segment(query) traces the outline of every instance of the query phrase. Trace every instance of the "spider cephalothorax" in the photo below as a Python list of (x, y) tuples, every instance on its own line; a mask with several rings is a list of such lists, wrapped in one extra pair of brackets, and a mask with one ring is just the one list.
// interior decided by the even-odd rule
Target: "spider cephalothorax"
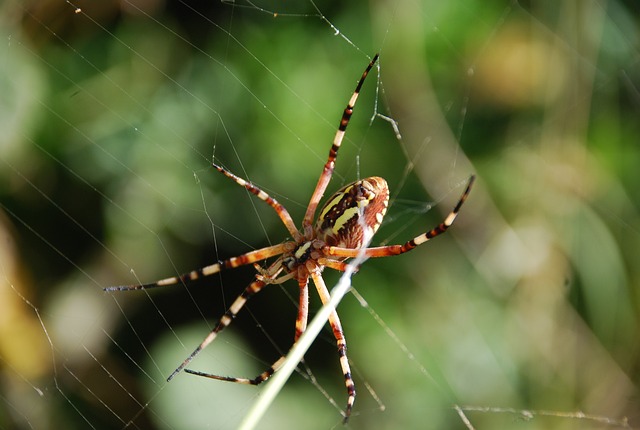
[[(317, 220), (309, 238), (303, 236), (291, 251), (284, 254), (283, 265), (288, 272), (292, 272), (304, 264), (307, 272), (324, 268), (324, 260), (333, 257), (328, 253), (329, 247), (338, 247), (354, 249), (359, 249), (372, 238), (379, 227), (388, 208), (389, 193), (386, 181), (379, 177), (370, 177), (346, 185), (330, 197), (320, 211)], [(345, 257), (330, 260), (338, 266)]]
[[(235, 300), (201, 344), (170, 374), (168, 381), (183, 369), (188, 373), (220, 380), (256, 385), (266, 380), (283, 364), (284, 356), (280, 357), (273, 365), (253, 379), (221, 376), (185, 369), (197, 354), (214, 340), (220, 332), (230, 324), (247, 300), (268, 285), (294, 279), (298, 282), (300, 291), (298, 313), (295, 327), (294, 344), (306, 329), (308, 314), (308, 285), (311, 278), (323, 303), (328, 303), (330, 295), (322, 277), (322, 270), (326, 267), (341, 271), (346, 269), (345, 260), (360, 255), (367, 257), (383, 257), (405, 253), (447, 230), (453, 223), (472, 186), (474, 179), (473, 175), (457, 204), (444, 220), (434, 228), (400, 245), (392, 245), (369, 248), (368, 243), (381, 224), (388, 207), (389, 193), (386, 181), (379, 177), (371, 177), (348, 184), (331, 196), (320, 210), (314, 226), (313, 222), (317, 208), (331, 178), (339, 149), (361, 88), (367, 75), (377, 60), (377, 54), (364, 71), (344, 111), (325, 165), (311, 198), (302, 222), (302, 229), (298, 230), (286, 208), (258, 187), (235, 175), (219, 165), (213, 164), (214, 168), (252, 193), (274, 209), (292, 237), (290, 241), (245, 253), (181, 275), (167, 278), (148, 284), (108, 287), (106, 291), (134, 290), (189, 283), (195, 280), (243, 265), (254, 264), (257, 271), (255, 279)], [(335, 310), (330, 315), (329, 322), (337, 342), (338, 351), (348, 396), (344, 417), (345, 423), (351, 414), (355, 398), (355, 389), (346, 352), (346, 342), (338, 314)], [(278, 257), (264, 268), (256, 263)]]

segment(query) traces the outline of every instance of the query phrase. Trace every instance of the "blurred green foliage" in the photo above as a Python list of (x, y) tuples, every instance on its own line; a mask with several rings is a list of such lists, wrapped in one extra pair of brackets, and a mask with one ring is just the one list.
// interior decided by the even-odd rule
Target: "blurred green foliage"
[[(328, 193), (359, 177), (382, 175), (390, 184), (394, 203), (374, 243), (401, 243), (438, 223), (458, 198), (467, 177), (475, 171), (480, 179), (451, 232), (404, 256), (367, 262), (352, 282), (369, 306), (348, 295), (339, 307), (359, 395), (351, 428), (466, 428), (454, 405), (470, 406), (465, 415), (475, 428), (563, 429), (613, 427), (640, 426), (639, 252), (640, 64), (638, 9), (632, 2), (530, 2), (492, 1), (340, 3), (216, 2), (26, 2), (11, 0), (0, 5), (0, 162), (0, 423), (2, 428), (235, 428), (260, 390), (183, 375), (168, 384), (164, 380), (208, 332), (217, 317), (251, 279), (253, 268), (239, 269), (191, 287), (104, 295), (102, 287), (152, 281), (283, 240), (287, 233), (272, 210), (210, 168), (211, 158), (273, 194), (299, 221), (321, 170), (343, 108), (370, 56), (380, 51), (380, 64), (363, 88)], [(194, 369), (238, 376), (255, 376), (290, 346), (296, 313), (297, 288), (286, 283), (256, 297), (228, 330), (193, 363)], [(339, 425), (346, 397), (332, 335), (329, 330), (318, 340), (265, 419), (263, 428), (330, 428)], [(398, 122), (400, 139), (385, 117)], [(329, 286), (339, 275), (325, 271)], [(311, 291), (312, 310), (319, 303)]]

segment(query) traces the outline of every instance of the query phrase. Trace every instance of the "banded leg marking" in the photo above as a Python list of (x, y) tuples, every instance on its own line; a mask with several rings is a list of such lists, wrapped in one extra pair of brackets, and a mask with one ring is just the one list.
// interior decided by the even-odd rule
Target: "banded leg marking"
[(345, 109), (341, 118), (340, 124), (334, 138), (332, 146), (330, 150), (329, 155), (315, 189), (312, 195), (303, 220), (303, 232), (307, 238), (311, 231), (316, 209), (327, 187), (333, 172), (336, 158), (343, 139), (361, 89), (368, 74), (380, 55), (376, 54), (371, 61), (363, 73)]
[(274, 209), (289, 232), (292, 236), (294, 240), (298, 241), (302, 239), (302, 237), (286, 208), (275, 199), (258, 187), (222, 167), (215, 164), (212, 164), (214, 168), (229, 178), (255, 195)]
[(285, 360), (286, 356), (281, 356), (274, 364), (254, 379), (231, 377), (215, 375), (203, 372), (193, 370), (189, 369), (185, 369), (185, 372), (194, 375), (208, 378), (223, 381), (236, 383), (248, 385), (258, 385), (265, 381), (277, 371), (281, 367)]
[[(250, 385), (257, 385), (265, 381), (277, 371), (281, 367), (287, 357), (283, 355), (264, 371), (253, 379), (223, 376), (197, 371), (185, 368), (185, 372), (195, 375), (205, 377), (212, 379), (243, 384)], [(308, 316), (308, 277), (299, 279), (300, 292), (298, 316), (296, 322), (295, 329), (294, 344), (299, 338), (306, 329)]]
[(286, 242), (281, 244), (275, 245), (265, 248), (259, 250), (251, 251), (238, 257), (226, 259), (200, 269), (194, 270), (184, 274), (159, 280), (154, 283), (134, 285), (116, 286), (109, 287), (102, 289), (105, 291), (114, 291), (139, 290), (181, 284), (186, 284), (202, 278), (216, 274), (225, 269), (232, 269), (241, 266), (264, 260), (283, 253), (291, 249), (294, 245), (290, 242)]
[(249, 285), (235, 300), (226, 312), (220, 319), (218, 323), (205, 339), (201, 343), (183, 362), (182, 364), (175, 369), (167, 379), (169, 382), (178, 373), (184, 369), (198, 354), (212, 342), (222, 330), (229, 326), (238, 313), (249, 299), (260, 291), (267, 284), (259, 280), (256, 280)]
[(364, 250), (338, 247), (326, 247), (323, 252), (327, 255), (338, 257), (355, 258), (362, 252), (366, 257), (383, 257), (402, 254), (412, 250), (433, 238), (444, 233), (454, 222), (462, 205), (466, 201), (475, 180), (475, 176), (471, 176), (465, 190), (453, 210), (447, 216), (445, 220), (432, 229), (412, 239), (401, 245), (392, 245), (368, 248)]
[[(341, 368), (343, 372), (348, 397), (347, 401), (347, 405), (345, 409), (343, 422), (346, 423), (350, 417), (355, 401), (356, 394), (355, 385), (352, 376), (348, 359), (346, 340), (337, 311), (334, 309), (329, 318), (329, 322), (336, 340)], [(330, 294), (320, 273), (312, 272), (311, 275), (323, 305), (330, 301)]]

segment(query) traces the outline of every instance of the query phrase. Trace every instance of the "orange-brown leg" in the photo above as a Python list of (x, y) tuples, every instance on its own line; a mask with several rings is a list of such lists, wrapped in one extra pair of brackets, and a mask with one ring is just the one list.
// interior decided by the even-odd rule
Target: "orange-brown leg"
[(338, 151), (341, 145), (343, 139), (361, 89), (364, 82), (368, 74), (378, 58), (378, 54), (376, 54), (363, 73), (344, 111), (330, 151), (329, 155), (315, 189), (312, 195), (303, 220), (302, 226), (305, 237), (310, 237), (316, 209), (325, 192), (333, 172)]
[[(338, 314), (335, 309), (329, 316), (329, 322), (336, 340), (341, 368), (343, 372), (348, 397), (344, 415), (344, 422), (347, 422), (351, 414), (355, 400), (356, 393), (355, 386), (351, 373), (347, 352), (347, 348), (346, 341)], [(311, 275), (321, 300), (324, 305), (330, 301), (330, 294), (322, 277), (320, 272), (312, 272)]]
[(412, 250), (418, 246), (443, 233), (453, 224), (457, 216), (462, 205), (468, 197), (476, 176), (471, 176), (464, 192), (455, 207), (447, 216), (445, 220), (432, 229), (412, 239), (401, 245), (392, 245), (362, 249), (357, 249), (337, 247), (327, 247), (322, 250), (327, 255), (338, 257), (343, 257), (354, 258), (360, 255), (368, 257), (383, 257), (402, 254)]
[[(167, 379), (168, 382), (178, 373), (184, 369), (198, 354), (212, 342), (222, 330), (229, 326), (238, 313), (250, 298), (262, 290), (267, 284), (260, 280), (256, 280), (249, 285), (235, 300), (219, 321), (212, 331), (209, 334), (193, 352), (184, 360), (182, 364), (175, 369)], [(188, 371), (188, 373), (197, 373), (192, 371)]]
[[(257, 385), (265, 381), (277, 371), (281, 367), (287, 357), (283, 355), (267, 369), (253, 379), (223, 376), (216, 375), (189, 369), (185, 369), (185, 372), (199, 376), (206, 377), (212, 379), (243, 384), (253, 385)], [(294, 345), (306, 329), (308, 316), (308, 275), (298, 279), (300, 290), (298, 313), (295, 326)]]

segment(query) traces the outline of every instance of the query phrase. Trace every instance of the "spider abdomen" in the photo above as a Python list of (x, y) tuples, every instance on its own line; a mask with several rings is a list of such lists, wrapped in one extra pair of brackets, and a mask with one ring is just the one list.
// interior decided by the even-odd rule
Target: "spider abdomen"
[(369, 177), (349, 184), (337, 191), (334, 195), (330, 197), (320, 211), (316, 225), (317, 237), (328, 245), (356, 249), (362, 247), (366, 239), (370, 240), (380, 226), (388, 206), (389, 194), (388, 185), (382, 177)]

